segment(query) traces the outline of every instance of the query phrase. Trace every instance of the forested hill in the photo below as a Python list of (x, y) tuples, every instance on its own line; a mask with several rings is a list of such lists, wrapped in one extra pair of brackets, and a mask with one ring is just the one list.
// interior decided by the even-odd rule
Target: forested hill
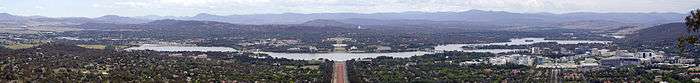
[(641, 30), (636, 33), (629, 36), (628, 38), (635, 40), (648, 41), (674, 41), (685, 34), (687, 34), (688, 33), (686, 25), (683, 23), (671, 23), (667, 24), (664, 24), (648, 28), (644, 29)]
[(674, 49), (678, 42), (677, 39), (689, 33), (685, 24), (683, 23), (671, 23), (667, 24), (664, 24), (644, 29), (640, 30), (636, 33), (629, 35), (628, 36), (623, 43), (627, 43), (632, 48), (642, 48), (646, 49), (657, 48), (657, 49), (662, 48), (667, 48)]
[[(89, 23), (73, 26), (76, 28), (86, 29), (109, 30), (117, 30), (130, 29), (152, 31), (184, 31), (188, 32), (203, 31), (218, 31), (225, 30), (248, 31), (275, 31), (279, 30), (288, 31), (295, 31), (290, 29), (303, 30), (319, 31), (330, 30), (337, 30), (330, 28), (321, 28), (324, 27), (331, 27), (329, 26), (316, 26), (294, 25), (258, 25), (236, 24), (226, 23), (222, 22), (210, 21), (203, 21), (181, 20), (174, 20), (169, 19), (165, 20), (158, 20), (146, 23), (138, 24), (125, 24), (103, 23)], [(297, 28), (299, 27), (305, 27), (303, 28)], [(344, 28), (340, 30), (345, 30)]]

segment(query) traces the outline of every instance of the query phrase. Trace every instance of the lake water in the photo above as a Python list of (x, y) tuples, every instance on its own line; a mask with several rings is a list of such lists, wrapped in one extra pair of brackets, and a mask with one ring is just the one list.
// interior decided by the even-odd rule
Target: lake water
[[(271, 57), (292, 59), (299, 60), (312, 60), (322, 58), (337, 61), (342, 61), (354, 59), (365, 58), (373, 58), (381, 56), (387, 56), (403, 58), (407, 57), (416, 56), (435, 53), (436, 52), (429, 52), (417, 51), (415, 52), (407, 52), (385, 53), (285, 53), (263, 52), (255, 52), (258, 53), (262, 53), (270, 55)], [(600, 41), (578, 40), (546, 40), (543, 38), (521, 38), (519, 39), (513, 39), (509, 42), (490, 43), (484, 44), (453, 44), (441, 45), (434, 47), (436, 51), (454, 51), (477, 52), (502, 53), (506, 52), (523, 51), (527, 51), (527, 49), (473, 49), (465, 50), (460, 47), (467, 46), (474, 46), (497, 45), (527, 45), (536, 43), (547, 42), (555, 42), (559, 44), (568, 44), (591, 43), (612, 43), (609, 41)], [(232, 48), (224, 47), (206, 47), (184, 46), (167, 46), (147, 45), (143, 45), (139, 47), (132, 47), (125, 50), (143, 50), (166, 51), (170, 52), (183, 51), (190, 51), (213, 52), (234, 52), (238, 50)]]
[(337, 61), (344, 61), (353, 59), (368, 58), (373, 58), (381, 56), (388, 56), (400, 58), (404, 58), (414, 56), (415, 56), (434, 53), (432, 52), (426, 52), (418, 51), (416, 52), (406, 52), (386, 53), (283, 53), (263, 52), (256, 52), (258, 53), (262, 53), (267, 54), (273, 57), (280, 58), (292, 59), (297, 60), (310, 60), (322, 58)]
[(545, 40), (545, 38), (520, 38), (518, 39), (512, 39), (508, 42), (487, 43), (483, 44), (454, 44), (440, 45), (435, 47), (434, 46), (435, 50), (442, 51), (456, 51), (475, 52), (479, 52), (500, 53), (508, 52), (521, 51), (526, 51), (529, 49), (470, 49), (466, 50), (460, 47), (467, 46), (480, 46), (501, 45), (528, 45), (537, 43), (554, 42), (560, 44), (571, 44), (592, 43), (599, 43), (603, 44), (612, 43), (612, 41), (602, 41), (582, 40)]
[(161, 46), (149, 44), (145, 44), (138, 47), (133, 47), (125, 49), (126, 50), (150, 50), (168, 52), (177, 52), (188, 51), (207, 52), (234, 52), (239, 51), (233, 48), (225, 47), (207, 47), (189, 46)]
[(518, 39), (510, 39), (510, 41), (508, 42), (493, 43), (481, 44), (466, 44), (464, 45), (481, 46), (498, 45), (528, 45), (537, 43), (554, 42), (560, 44), (572, 44), (589, 43), (601, 43), (605, 44), (608, 43), (612, 43), (612, 41), (600, 41), (582, 40), (545, 40), (545, 38), (520, 38)]
[(511, 52), (518, 51), (527, 51), (527, 49), (472, 49), (466, 50), (461, 47), (465, 46), (470, 45), (472, 44), (449, 44), (445, 45), (440, 45), (433, 48), (438, 51), (457, 51), (474, 52), (480, 52), (497, 53)]

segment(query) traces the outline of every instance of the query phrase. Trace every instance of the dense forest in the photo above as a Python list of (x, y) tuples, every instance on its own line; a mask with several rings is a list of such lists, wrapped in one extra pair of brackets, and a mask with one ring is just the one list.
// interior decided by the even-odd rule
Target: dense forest
[[(1, 52), (0, 65), (0, 82), (169, 82), (186, 82), (184, 81), (199, 82), (234, 81), (243, 82), (324, 82), (329, 81), (329, 75), (326, 75), (329, 61), (320, 60), (314, 61), (304, 61), (268, 58), (257, 58), (249, 57), (256, 54), (242, 53), (203, 53), (193, 52), (171, 53), (162, 53), (150, 51), (129, 51), (97, 50), (78, 47), (74, 45), (58, 44), (48, 44), (32, 48), (19, 50), (12, 50)], [(207, 55), (207, 59), (199, 58), (190, 58), (199, 55)]]

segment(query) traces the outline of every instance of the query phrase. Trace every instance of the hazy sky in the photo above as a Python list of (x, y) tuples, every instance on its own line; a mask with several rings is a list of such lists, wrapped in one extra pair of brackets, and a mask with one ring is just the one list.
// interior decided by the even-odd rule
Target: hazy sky
[(541, 12), (563, 13), (572, 12), (675, 12), (684, 13), (692, 9), (700, 8), (700, 0), (0, 0), (0, 12), (22, 15), (38, 15), (54, 17), (73, 17), (77, 16), (86, 17), (95, 17), (105, 15), (117, 15), (132, 16), (155, 15), (182, 16), (191, 16), (200, 13), (207, 13), (219, 15), (246, 14), (266, 14), (289, 13), (366, 13), (389, 12), (419, 11), (428, 12), (442, 12), (451, 11), (455, 12), (471, 10), (472, 9), (501, 11), (534, 13)]

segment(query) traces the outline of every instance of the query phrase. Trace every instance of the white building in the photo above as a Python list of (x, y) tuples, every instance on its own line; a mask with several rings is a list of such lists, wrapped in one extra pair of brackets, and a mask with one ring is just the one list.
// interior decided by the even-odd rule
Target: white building
[(491, 63), (493, 65), (502, 65), (507, 63), (507, 58), (505, 57), (491, 57), (493, 58), (489, 58), (489, 63)]
[(458, 63), (461, 65), (470, 65), (481, 64), (481, 62), (475, 61), (465, 61), (463, 62)]
[(523, 65), (531, 66), (535, 64), (534, 63), (535, 58), (531, 56), (527, 55), (514, 54), (512, 55), (508, 55), (504, 56), (496, 57), (489, 58), (489, 62), (494, 65), (501, 65), (509, 63)]
[(588, 58), (584, 59), (585, 60), (579, 62), (579, 66), (582, 67), (592, 67), (599, 66), (598, 61), (598, 60), (591, 58)]
[(376, 47), (375, 51), (385, 51), (392, 50), (392, 48), (387, 46), (374, 46)]
[(359, 48), (355, 46), (353, 46), (349, 48), (351, 49), (349, 50), (357, 50)]
[(595, 56), (613, 56), (615, 52), (609, 52), (611, 51), (607, 49), (603, 49), (593, 48), (591, 52), (592, 55)]
[(579, 67), (580, 66), (574, 63), (544, 63), (546, 64), (537, 65), (536, 68), (568, 68), (570, 69)]
[(530, 50), (531, 54), (542, 54), (543, 51), (542, 50), (540, 47), (531, 47)]
[(195, 56), (191, 56), (192, 58), (199, 59), (207, 59), (208, 57), (208, 55), (206, 54), (202, 54)]

